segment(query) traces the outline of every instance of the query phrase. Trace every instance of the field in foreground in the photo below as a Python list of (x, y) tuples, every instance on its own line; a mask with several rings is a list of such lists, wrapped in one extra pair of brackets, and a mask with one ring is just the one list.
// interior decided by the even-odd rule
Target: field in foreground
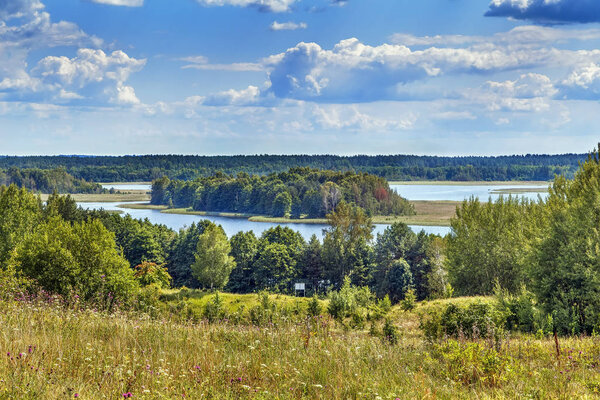
[(151, 319), (140, 314), (105, 314), (43, 303), (0, 301), (0, 399), (116, 399), (131, 395), (133, 399), (200, 398), (229, 399), (251, 398), (258, 399), (426, 399), (507, 398), (550, 399), (595, 398), (600, 388), (600, 338), (561, 338), (562, 354), (556, 358), (553, 339), (528, 336), (506, 337), (496, 344), (485, 341), (446, 341), (435, 344), (426, 343), (418, 328), (417, 312), (424, 308), (436, 306), (432, 303), (419, 306), (415, 312), (405, 313), (396, 308), (392, 310), (393, 321), (400, 331), (399, 343), (394, 345), (363, 330), (345, 330), (327, 317), (258, 326), (234, 325), (227, 322), (194, 324), (165, 319)]

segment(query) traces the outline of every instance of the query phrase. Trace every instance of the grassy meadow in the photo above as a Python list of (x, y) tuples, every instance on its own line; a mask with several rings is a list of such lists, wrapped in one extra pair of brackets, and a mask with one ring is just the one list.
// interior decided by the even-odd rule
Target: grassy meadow
[[(394, 306), (389, 314), (399, 333), (397, 345), (374, 333), (380, 326), (351, 329), (327, 316), (284, 318), (260, 326), (223, 320), (212, 323), (164, 316), (152, 318), (143, 313), (105, 313), (79, 307), (77, 301), (65, 306), (58, 301), (0, 300), (0, 399), (114, 399), (130, 397), (136, 399), (446, 399), (555, 399), (596, 398), (600, 390), (600, 339), (596, 337), (560, 339), (560, 356), (556, 354), (555, 341), (550, 337), (505, 335), (498, 340), (445, 340), (429, 344), (419, 329), (419, 313), (452, 302), (463, 303), (488, 299), (460, 298), (419, 304), (411, 313)], [(222, 295), (226, 309), (233, 312), (243, 304), (247, 309), (259, 301), (257, 295)], [(176, 304), (183, 295), (199, 307), (212, 296), (192, 291), (184, 295), (174, 290), (163, 293), (163, 302)], [(306, 307), (307, 300), (273, 295), (270, 299), (279, 305)]]

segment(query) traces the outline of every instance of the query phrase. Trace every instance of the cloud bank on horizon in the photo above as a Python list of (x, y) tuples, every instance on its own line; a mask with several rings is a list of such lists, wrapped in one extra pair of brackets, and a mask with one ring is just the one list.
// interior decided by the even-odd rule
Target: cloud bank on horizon
[[(415, 22), (414, 16), (430, 10), (424, 2), (409, 6), (386, 2), (375, 5), (349, 1), (313, 0), (201, 0), (167, 5), (139, 0), (83, 0), (70, 8), (58, 0), (0, 1), (0, 140), (5, 154), (62, 154), (185, 153), (216, 154), (259, 153), (354, 153), (482, 154), (587, 151), (598, 141), (594, 129), (600, 121), (600, 3), (584, 0), (494, 0), (479, 9), (474, 2), (449, 1), (425, 24)], [(472, 22), (471, 29), (444, 16), (452, 12)]]

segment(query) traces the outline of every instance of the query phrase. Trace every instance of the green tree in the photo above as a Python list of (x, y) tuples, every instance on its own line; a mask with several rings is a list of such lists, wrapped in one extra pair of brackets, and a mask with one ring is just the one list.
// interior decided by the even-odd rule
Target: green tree
[(230, 241), (231, 247), (231, 254), (237, 266), (231, 272), (226, 290), (236, 293), (248, 293), (254, 290), (255, 286), (253, 279), (253, 265), (258, 248), (258, 240), (252, 231), (247, 232), (239, 232), (231, 237)]
[(404, 259), (397, 259), (392, 262), (385, 276), (381, 285), (382, 292), (388, 295), (393, 303), (396, 303), (404, 298), (407, 291), (413, 288), (413, 277), (410, 266)]
[(291, 213), (292, 205), (292, 198), (290, 194), (286, 191), (287, 192), (282, 192), (278, 194), (275, 198), (273, 202), (272, 211), (272, 215), (275, 217), (289, 217)]
[(198, 239), (201, 234), (209, 227), (215, 225), (207, 220), (201, 220), (198, 224), (194, 223), (187, 229), (182, 229), (172, 242), (167, 262), (167, 266), (169, 273), (173, 278), (173, 286), (177, 287), (186, 286), (192, 288), (199, 288), (199, 283), (192, 274), (191, 266), (195, 261), (195, 254), (197, 249)]
[(11, 185), (7, 187), (3, 186), (0, 187), (0, 268), (7, 261), (10, 256), (11, 251), (31, 234), (36, 226), (41, 222), (42, 216), (42, 206), (40, 198), (35, 196), (25, 189), (20, 189), (15, 185)]
[(344, 202), (340, 202), (335, 211), (327, 215), (328, 222), (330, 226), (325, 233), (322, 252), (326, 272), (332, 283), (338, 287), (342, 284), (345, 277), (349, 276), (354, 284), (361, 286), (366, 284), (370, 267), (372, 253), (369, 244), (372, 239), (373, 224), (371, 220), (361, 208), (351, 206)]
[(231, 246), (221, 226), (210, 226), (199, 236), (195, 254), (195, 260), (191, 267), (193, 275), (203, 287), (212, 289), (222, 289), (226, 284), (230, 274), (235, 266), (235, 260), (230, 256)]
[(45, 290), (67, 296), (72, 290), (87, 300), (102, 295), (128, 302), (138, 287), (133, 277), (133, 271), (126, 260), (117, 251), (113, 234), (107, 230), (100, 221), (94, 220), (87, 222), (70, 224), (57, 217), (51, 217), (48, 221), (42, 224), (16, 248), (9, 262), (26, 276), (35, 279)]
[(254, 279), (258, 289), (267, 289), (279, 292), (289, 292), (293, 278), (296, 276), (295, 261), (288, 251), (288, 247), (283, 244), (277, 243), (270, 243), (260, 249), (257, 259), (254, 264)]
[(170, 287), (171, 282), (171, 278), (166, 267), (164, 267), (164, 264), (160, 265), (156, 264), (157, 263), (143, 261), (141, 264), (135, 266), (134, 278), (143, 286), (155, 285), (157, 287), (165, 289)]
[(513, 292), (517, 291), (523, 284), (527, 284), (527, 266), (531, 260), (533, 245), (540, 236), (543, 222), (543, 206), (539, 204), (509, 196), (508, 198), (501, 197), (495, 202), (482, 203), (476, 198), (467, 199), (457, 208), (456, 217), (450, 219), (453, 233), (448, 239), (447, 262), (452, 286), (462, 295), (473, 295), (492, 294), (497, 283), (503, 288)]
[(544, 311), (552, 315), (555, 329), (560, 333), (591, 333), (600, 326), (600, 230), (600, 168), (599, 153), (594, 151), (576, 174), (573, 181), (568, 181), (562, 177), (556, 177), (547, 202), (548, 229), (543, 238), (536, 247), (535, 261), (532, 271), (532, 287)]
[(307, 280), (311, 284), (311, 289), (317, 292), (321, 282), (324, 278), (324, 265), (322, 259), (322, 246), (317, 236), (313, 234), (307, 246), (305, 247), (300, 264), (300, 273), (302, 278)]

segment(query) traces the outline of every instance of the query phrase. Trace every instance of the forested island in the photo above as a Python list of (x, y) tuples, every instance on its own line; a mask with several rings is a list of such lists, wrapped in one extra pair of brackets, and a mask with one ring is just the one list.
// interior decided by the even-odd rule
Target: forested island
[(220, 173), (210, 177), (198, 178), (192, 181), (173, 180), (163, 177), (152, 182), (152, 195), (151, 204), (189, 208), (199, 211), (234, 212), (298, 218), (305, 216), (311, 218), (322, 218), (333, 211), (341, 201), (360, 207), (369, 215), (413, 215), (415, 211), (412, 205), (389, 187), (388, 182), (383, 178), (366, 173), (340, 172), (295, 167), (286, 172), (261, 176), (239, 173), (236, 177)]
[(94, 182), (117, 182), (150, 181), (165, 176), (171, 179), (186, 180), (210, 176), (220, 172), (230, 175), (245, 173), (253, 175), (265, 175), (284, 172), (295, 167), (341, 171), (364, 172), (392, 180), (506, 181), (510, 180), (539, 181), (552, 180), (556, 174), (571, 178), (581, 162), (585, 161), (586, 154), (540, 155), (529, 155), (447, 157), (404, 155), (348, 156), (326, 155), (263, 155), (213, 156), (169, 155), (117, 156), (0, 156), (0, 170), (8, 170), (11, 166), (23, 169), (47, 169), (63, 168), (76, 178)]

